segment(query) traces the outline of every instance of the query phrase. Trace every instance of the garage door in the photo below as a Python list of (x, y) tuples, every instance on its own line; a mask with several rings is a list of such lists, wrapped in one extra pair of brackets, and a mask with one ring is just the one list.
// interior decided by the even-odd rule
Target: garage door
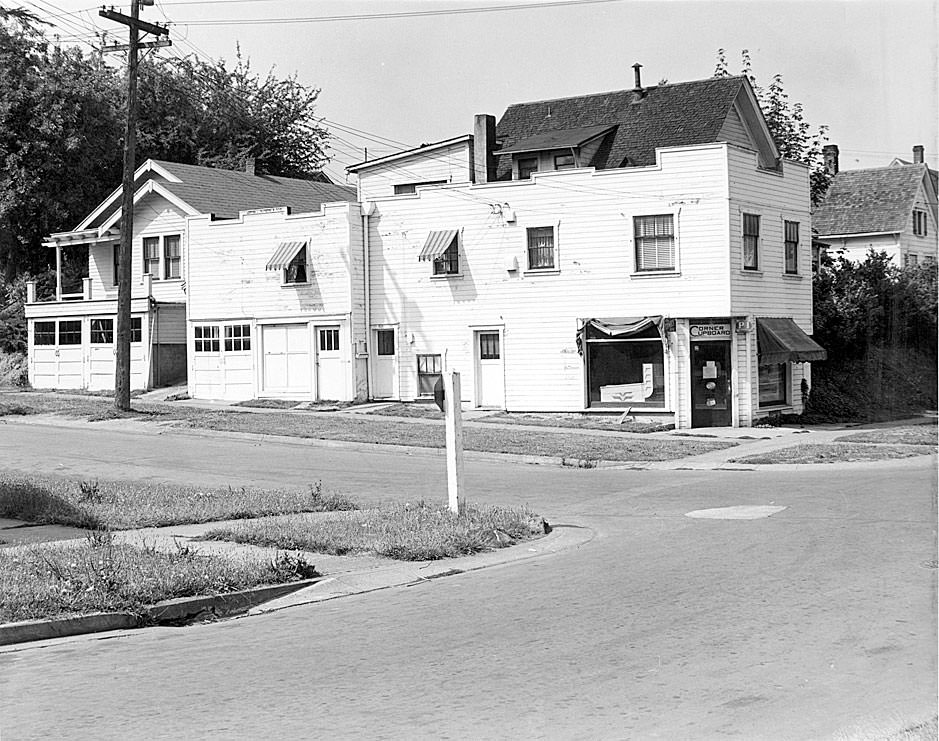
[(82, 320), (61, 320), (39, 321), (34, 322), (33, 385), (37, 388), (80, 389), (84, 384), (83, 351), (82, 342)]
[(310, 341), (310, 330), (307, 324), (265, 325), (262, 330), (262, 394), (273, 396), (309, 396), (312, 391), (312, 371), (313, 365)]

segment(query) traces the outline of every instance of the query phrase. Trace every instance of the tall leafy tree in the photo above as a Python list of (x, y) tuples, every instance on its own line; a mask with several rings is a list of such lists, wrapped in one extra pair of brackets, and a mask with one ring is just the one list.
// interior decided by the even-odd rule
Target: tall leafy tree
[[(791, 101), (785, 90), (782, 75), (776, 73), (768, 86), (764, 88), (758, 83), (752, 68), (752, 61), (748, 50), (742, 50), (741, 55), (741, 74), (747, 76), (755, 92), (769, 129), (783, 157), (803, 162), (811, 167), (810, 179), (812, 204), (817, 205), (824, 197), (830, 184), (831, 176), (825, 168), (822, 155), (822, 148), (827, 139), (828, 126), (822, 125), (815, 128), (805, 120), (803, 104)], [(731, 75), (725, 49), (718, 49), (714, 77), (725, 77)]]

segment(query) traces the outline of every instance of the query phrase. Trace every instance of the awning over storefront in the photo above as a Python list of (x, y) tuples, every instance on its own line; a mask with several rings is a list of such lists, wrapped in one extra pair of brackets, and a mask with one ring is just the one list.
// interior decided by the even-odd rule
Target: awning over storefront
[(459, 230), (444, 230), (440, 231), (430, 231), (421, 252), (418, 257), (418, 261), (431, 261), (443, 255), (453, 242), (457, 235)]
[(810, 337), (789, 318), (758, 318), (757, 323), (758, 355), (760, 366), (773, 365), (786, 362), (808, 362), (827, 359), (827, 352)]
[(583, 320), (577, 332), (576, 342), (579, 354), (583, 355), (583, 345), (588, 329), (595, 329), (611, 338), (626, 338), (637, 335), (647, 330), (651, 327), (655, 327), (661, 337), (662, 331), (663, 318), (660, 314), (655, 316), (637, 317), (596, 318)]
[(287, 267), (305, 245), (306, 241), (292, 241), (288, 242), (282, 242), (266, 265), (265, 270), (281, 270)]

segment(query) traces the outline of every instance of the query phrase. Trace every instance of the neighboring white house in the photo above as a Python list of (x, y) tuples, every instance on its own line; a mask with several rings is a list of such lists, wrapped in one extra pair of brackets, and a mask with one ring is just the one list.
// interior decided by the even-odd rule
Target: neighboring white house
[(898, 266), (936, 261), (939, 248), (939, 228), (937, 209), (937, 175), (923, 163), (923, 146), (914, 147), (914, 159), (912, 163), (897, 159), (887, 167), (839, 171), (838, 148), (834, 145), (826, 145), (826, 164), (835, 176), (824, 200), (813, 214), (813, 227), (819, 240), (824, 243), (829, 254), (840, 255), (855, 261), (863, 261), (871, 249), (886, 252)]
[(188, 219), (187, 232), (192, 247), (187, 254), (187, 271), (192, 287), (189, 299), (189, 394), (195, 398), (242, 400), (263, 397), (318, 400), (366, 399), (367, 391), (362, 223), (358, 203), (324, 203), (314, 212), (293, 214), (286, 208), (242, 212), (237, 219), (217, 220), (205, 215)]
[(734, 77), (628, 90), (510, 106), (496, 127), (492, 116), (477, 116), (474, 133), (354, 166), (367, 227), (371, 397), (408, 400), (430, 396), (437, 377), (448, 368), (462, 372), (464, 404), (515, 411), (628, 412), (663, 418), (681, 427), (748, 426), (754, 418), (776, 411), (801, 411), (801, 382), (809, 377), (809, 361), (826, 357), (812, 339), (811, 240), (808, 169), (802, 164), (780, 160), (747, 79)]
[[(193, 289), (184, 264), (189, 247), (186, 230), (186, 217), (212, 213), (219, 217), (236, 217), (241, 209), (290, 206), (305, 210), (317, 210), (322, 202), (354, 198), (353, 190), (328, 183), (269, 176), (148, 160), (137, 169), (132, 250), (132, 301), (131, 388), (142, 389), (179, 382), (186, 379), (187, 361), (186, 302)], [(117, 248), (120, 240), (121, 192), (118, 188), (73, 230), (51, 235), (44, 244), (55, 249), (59, 277), (54, 301), (37, 301), (35, 286), (29, 287), (25, 311), (28, 322), (29, 381), (36, 388), (87, 389), (114, 389), (117, 294)], [(63, 294), (61, 278), (61, 250), (88, 247), (88, 275), (79, 294)]]

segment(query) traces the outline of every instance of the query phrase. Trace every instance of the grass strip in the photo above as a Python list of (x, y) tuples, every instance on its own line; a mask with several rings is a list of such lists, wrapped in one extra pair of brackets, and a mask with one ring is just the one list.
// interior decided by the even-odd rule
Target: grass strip
[(866, 430), (836, 438), (834, 442), (849, 442), (883, 444), (928, 445), (936, 445), (939, 440), (937, 440), (937, 430), (935, 424), (922, 424), (890, 428)]
[(256, 517), (271, 515), (353, 509), (357, 504), (344, 495), (325, 491), (319, 481), (307, 489), (195, 488), (166, 484), (142, 484), (124, 481), (78, 481), (49, 476), (29, 475), (28, 477), (0, 474), (0, 516), (40, 524), (58, 524), (90, 529), (103, 528), (116, 530)]
[(610, 416), (600, 417), (581, 415), (540, 415), (499, 412), (476, 420), (485, 423), (495, 423), (591, 430), (600, 430), (631, 433), (646, 433), (670, 431), (674, 429), (674, 425), (652, 422), (626, 421), (619, 423), (617, 417)]
[(152, 549), (115, 543), (112, 533), (98, 530), (80, 544), (35, 546), (0, 550), (0, 623), (60, 617), (98, 612), (127, 612), (139, 614), (142, 607), (173, 598), (227, 593), (262, 585), (284, 583), (302, 578), (307, 564), (287, 554), (272, 560), (209, 556), (187, 547), (178, 547), (176, 553), (162, 553)]
[(463, 556), (510, 545), (522, 540), (543, 535), (547, 529), (544, 520), (527, 509), (486, 506), (468, 506), (464, 514), (457, 516), (444, 507), (421, 504), (389, 504), (380, 508), (343, 513), (325, 518), (295, 517), (288, 521), (257, 520), (211, 531), (203, 538), (215, 540), (225, 540), (261, 546), (338, 555), (357, 553), (369, 553), (388, 558), (409, 561), (424, 561)]
[(924, 446), (874, 445), (859, 443), (819, 443), (798, 445), (764, 453), (730, 459), (728, 462), (742, 464), (814, 464), (860, 462), (908, 458), (934, 452)]
[[(368, 414), (346, 415), (339, 414), (321, 415), (273, 411), (262, 414), (231, 410), (217, 411), (149, 402), (136, 402), (132, 413), (116, 412), (104, 399), (33, 393), (7, 394), (7, 400), (30, 408), (35, 413), (54, 413), (86, 418), (93, 421), (126, 417), (179, 423), (191, 428), (368, 443), (378, 443), (433, 448), (445, 448), (445, 439), (442, 419), (435, 423), (409, 422)], [(693, 439), (643, 439), (557, 432), (473, 427), (466, 426), (464, 430), (464, 449), (472, 451), (542, 456), (573, 460), (648, 461), (671, 460), (735, 446), (733, 441)]]

